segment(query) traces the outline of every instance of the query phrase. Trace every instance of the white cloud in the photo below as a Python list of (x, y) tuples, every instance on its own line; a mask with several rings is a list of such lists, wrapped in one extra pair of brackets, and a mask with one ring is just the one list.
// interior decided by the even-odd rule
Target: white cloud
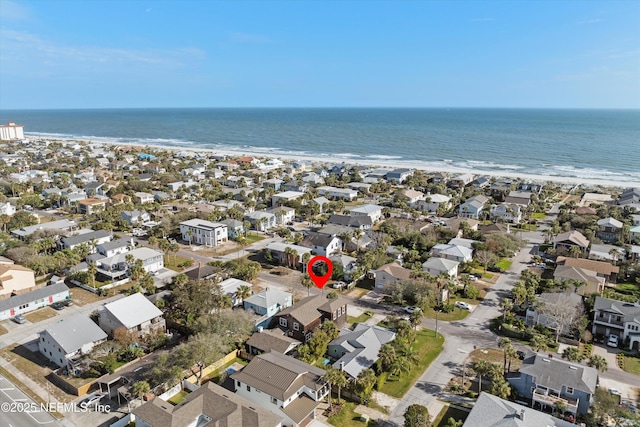
[(8, 0), (1, 0), (1, 8), (2, 12), (0, 15), (0, 22), (6, 22), (21, 21), (29, 18), (29, 13), (28, 9), (21, 5), (15, 2)]

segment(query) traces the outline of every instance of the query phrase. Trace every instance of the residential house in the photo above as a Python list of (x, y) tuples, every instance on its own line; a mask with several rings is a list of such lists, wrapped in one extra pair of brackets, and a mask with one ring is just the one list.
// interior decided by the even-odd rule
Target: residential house
[(398, 282), (408, 280), (411, 278), (411, 270), (403, 267), (394, 261), (393, 263), (385, 264), (375, 271), (375, 289), (379, 291), (387, 291), (390, 286)]
[(285, 206), (278, 206), (280, 207), (275, 207), (265, 210), (265, 212), (270, 213), (274, 215), (276, 219), (276, 225), (280, 225), (284, 226), (284, 225), (294, 221), (296, 210), (293, 208)]
[(245, 342), (245, 350), (250, 358), (253, 356), (273, 351), (278, 353), (287, 354), (293, 351), (301, 342), (292, 338), (287, 336), (281, 329), (263, 329), (262, 327), (258, 327), (256, 332)]
[(297, 191), (285, 191), (280, 193), (272, 195), (271, 198), (272, 207), (276, 207), (284, 205), (288, 202), (301, 199), (305, 193)]
[(304, 183), (315, 186), (320, 185), (324, 183), (324, 178), (314, 172), (310, 172), (301, 177), (300, 180)]
[(607, 262), (591, 260), (580, 258), (576, 258), (560, 256), (556, 260), (556, 264), (559, 266), (567, 266), (579, 268), (595, 272), (598, 277), (601, 277), (610, 282), (615, 282), (620, 268)]
[(580, 295), (600, 294), (604, 290), (605, 280), (603, 277), (599, 277), (596, 272), (578, 267), (576, 267), (565, 265), (560, 265), (555, 268), (553, 279), (560, 282), (565, 282), (569, 285), (573, 285), (572, 291)]
[(131, 255), (134, 261), (141, 260), (143, 269), (148, 273), (153, 273), (165, 267), (164, 266), (163, 253), (147, 247), (140, 247), (124, 253), (119, 253), (110, 257), (98, 259), (96, 263), (98, 275), (108, 280), (117, 281), (128, 277), (129, 273), (129, 265), (127, 262), (127, 256)]
[(123, 329), (141, 335), (160, 329), (164, 332), (166, 328), (162, 312), (141, 293), (136, 293), (126, 297), (104, 305), (98, 313), (98, 324), (106, 333), (112, 336), (116, 330)]
[(274, 214), (263, 211), (255, 211), (245, 215), (244, 219), (248, 221), (255, 230), (263, 232), (276, 226), (276, 217)]
[(349, 329), (344, 329), (340, 330), (339, 336), (328, 344), (327, 353), (333, 361), (334, 368), (343, 370), (353, 380), (357, 379), (359, 374), (364, 370), (372, 367), (378, 359), (378, 354), (382, 346), (394, 340), (396, 335), (392, 330), (375, 325), (369, 325), (362, 323), (357, 323), (353, 330)]
[(489, 189), (490, 195), (495, 201), (503, 202), (508, 194), (512, 191), (513, 187), (513, 183), (510, 181), (506, 181), (496, 181), (491, 184)]
[(355, 190), (364, 195), (369, 194), (371, 188), (371, 184), (362, 182), (351, 182), (347, 184), (348, 189), (349, 188)]
[(113, 237), (110, 231), (104, 230), (91, 230), (91, 231), (84, 233), (61, 238), (58, 245), (61, 250), (66, 249), (74, 249), (83, 245), (86, 245), (89, 249), (89, 253), (95, 253), (97, 245), (103, 244), (111, 241), (112, 237)]
[(460, 205), (459, 210), (459, 215), (465, 218), (480, 219), (481, 213), (489, 199), (485, 196), (481, 195), (477, 195), (468, 199)]
[(640, 188), (626, 188), (618, 198), (618, 205), (627, 206), (640, 204)]
[(271, 411), (258, 406), (246, 399), (210, 381), (187, 395), (181, 403), (174, 405), (158, 397), (135, 408), (132, 413), (135, 418), (134, 422), (137, 427), (162, 427), (185, 426), (193, 427), (206, 425), (223, 427), (224, 426), (283, 427), (284, 418), (277, 415)]
[[(544, 310), (540, 310), (539, 307), (543, 307), (558, 301), (562, 301), (563, 307), (567, 306), (567, 309), (574, 307), (579, 311), (583, 306), (582, 297), (578, 294), (573, 292), (555, 293), (550, 293), (546, 292), (541, 294), (536, 297), (539, 304), (532, 304), (527, 307), (525, 321), (528, 326), (542, 325), (553, 330), (557, 330), (557, 322), (555, 319), (544, 314)], [(569, 335), (571, 325), (564, 325), (564, 329), (559, 333), (565, 335)], [(560, 296), (563, 299), (559, 300)]]
[(357, 199), (358, 195), (357, 190), (349, 189), (339, 188), (328, 186), (321, 186), (316, 189), (318, 195), (326, 197), (330, 199), (340, 199), (346, 201), (353, 201)]
[(341, 298), (333, 299), (329, 299), (324, 295), (316, 295), (304, 298), (292, 306), (282, 310), (274, 316), (274, 324), (281, 329), (289, 336), (303, 342), (307, 342), (311, 338), (311, 334), (320, 326), (322, 322), (329, 320), (333, 321), (339, 328), (346, 324), (347, 314), (347, 302)]
[(489, 186), (490, 182), (489, 177), (485, 176), (481, 176), (474, 179), (471, 183), (471, 185), (476, 189), (483, 189)]
[(448, 196), (440, 194), (435, 194), (427, 193), (421, 201), (416, 204), (416, 208), (421, 211), (430, 213), (434, 214), (442, 210), (450, 209), (451, 205), (450, 201), (452, 199)]
[(430, 253), (431, 256), (434, 257), (444, 258), (450, 260), (456, 261), (460, 263), (465, 262), (471, 262), (473, 258), (473, 250), (467, 247), (453, 244), (436, 244), (432, 249)]
[(228, 230), (226, 224), (194, 218), (180, 223), (180, 232), (183, 240), (192, 244), (203, 245), (207, 247), (216, 247), (228, 241)]
[(27, 237), (39, 230), (55, 230), (62, 234), (65, 233), (76, 230), (78, 226), (75, 222), (67, 219), (62, 219), (64, 220), (60, 220), (37, 224), (36, 225), (24, 227), (20, 229), (11, 230), (11, 236), (23, 241)]
[(107, 258), (116, 255), (125, 253), (131, 251), (135, 246), (133, 240), (128, 238), (119, 239), (103, 243), (96, 245), (96, 251), (100, 254)]
[(148, 212), (135, 209), (130, 211), (123, 211), (120, 216), (126, 222), (133, 227), (137, 226), (150, 221), (151, 219), (150, 215)]
[(606, 218), (597, 221), (598, 228), (599, 226), (598, 236), (602, 241), (607, 242), (614, 242), (618, 241), (622, 239), (623, 223), (614, 218), (610, 217)]
[(142, 204), (153, 203), (154, 201), (154, 195), (150, 193), (142, 192), (135, 192), (134, 195), (134, 199), (136, 203)]
[[(49, 305), (53, 303), (65, 300), (70, 298), (69, 289), (63, 282), (43, 287), (37, 289), (21, 293), (14, 296), (8, 296), (0, 300), (0, 320), (8, 319), (18, 314), (23, 314)], [(25, 289), (35, 289), (33, 287)]]
[(233, 219), (226, 219), (219, 222), (227, 227), (228, 238), (233, 240), (241, 237), (245, 235), (244, 223), (241, 221)]
[(511, 191), (505, 198), (504, 203), (508, 204), (517, 205), (523, 208), (525, 208), (530, 205), (531, 201), (532, 193), (528, 191)]
[(280, 353), (273, 352), (256, 355), (246, 367), (230, 376), (234, 382), (237, 395), (243, 397), (261, 407), (269, 410), (285, 420), (283, 425), (298, 427), (305, 426), (317, 418), (316, 409), (331, 391), (329, 385), (324, 378), (325, 371), (321, 369)]
[(411, 169), (404, 168), (400, 168), (387, 172), (385, 178), (390, 182), (397, 184), (402, 184), (413, 175), (414, 171)]
[(0, 215), (4, 215), (11, 216), (15, 214), (16, 212), (16, 208), (8, 202), (3, 202), (5, 203), (0, 203)]
[(404, 200), (407, 205), (413, 208), (417, 208), (420, 201), (424, 200), (424, 193), (413, 189), (407, 189), (402, 192), (402, 200)]
[(626, 254), (626, 248), (610, 244), (598, 244), (592, 243), (589, 250), (588, 259), (602, 261), (609, 263), (613, 262), (624, 261)]
[(250, 283), (239, 279), (233, 278), (229, 278), (222, 281), (219, 285), (223, 293), (231, 297), (232, 305), (234, 307), (243, 304), (243, 300), (237, 296), (238, 289), (242, 286), (245, 286), (251, 289), (253, 285)]
[(31, 291), (35, 288), (36, 284), (34, 271), (29, 268), (15, 264), (0, 264), (0, 299)]
[(194, 281), (203, 280), (217, 279), (221, 273), (221, 269), (210, 265), (199, 262), (197, 266), (189, 270), (184, 273), (190, 280), (196, 280)]
[(41, 354), (60, 367), (66, 368), (70, 371), (73, 371), (73, 362), (78, 358), (90, 352), (94, 346), (107, 340), (107, 334), (85, 314), (77, 314), (77, 315), (67, 318), (52, 325), (39, 332), (38, 346)]
[(345, 255), (336, 255), (329, 257), (335, 269), (336, 265), (342, 266), (344, 274), (343, 279), (344, 280), (349, 282), (353, 280), (356, 280), (360, 277), (354, 277), (358, 270), (357, 259), (353, 257)]
[(632, 219), (632, 224), (629, 231), (630, 231), (630, 239), (634, 242), (640, 242), (640, 215), (631, 215)]
[(470, 173), (463, 173), (451, 179), (448, 184), (450, 188), (463, 188), (471, 183), (474, 179), (474, 175)]
[(594, 315), (592, 325), (592, 332), (595, 337), (607, 337), (610, 335), (617, 335), (622, 342), (629, 340), (629, 347), (637, 351), (640, 347), (640, 302), (630, 303), (596, 296), (594, 304)]
[(572, 230), (555, 236), (554, 243), (554, 247), (557, 251), (562, 250), (569, 252), (572, 247), (578, 247), (583, 254), (586, 254), (588, 250), (590, 242), (583, 234), (576, 230)]
[(526, 406), (506, 400), (486, 392), (482, 392), (476, 401), (462, 426), (465, 427), (491, 427), (502, 426), (525, 427), (538, 427), (542, 426), (551, 427), (576, 427), (573, 422), (567, 421), (554, 417), (550, 414), (538, 411)]
[(331, 224), (364, 230), (371, 229), (373, 225), (373, 221), (371, 217), (363, 215), (359, 216), (352, 216), (333, 214), (327, 221), (328, 224)]
[(490, 212), (490, 218), (495, 221), (502, 221), (512, 223), (520, 223), (522, 219), (522, 211), (520, 205), (506, 202), (498, 205), (492, 205)]
[(243, 305), (244, 309), (248, 311), (253, 311), (258, 317), (256, 324), (257, 327), (268, 327), (273, 316), (281, 310), (292, 306), (293, 302), (293, 297), (290, 293), (274, 289), (268, 289), (252, 295), (244, 300)]
[(558, 358), (553, 358), (538, 354), (534, 354), (524, 360), (518, 372), (507, 375), (507, 380), (520, 396), (532, 401), (532, 408), (546, 411), (553, 410), (557, 401), (565, 405), (564, 412), (569, 412), (574, 416), (587, 414), (593, 399), (598, 381), (598, 371), (594, 368), (579, 364), (570, 363)]
[(262, 188), (267, 189), (272, 189), (278, 192), (284, 183), (284, 181), (280, 179), (276, 178), (271, 178), (273, 179), (268, 179), (263, 181), (262, 184)]
[(349, 209), (349, 216), (355, 217), (366, 216), (370, 218), (374, 224), (382, 219), (382, 213), (383, 207), (381, 206), (371, 204), (367, 204), (359, 206)]
[(342, 240), (336, 236), (313, 232), (308, 232), (304, 239), (300, 244), (311, 249), (312, 250), (312, 254), (324, 256), (329, 256), (340, 253), (342, 246)]
[(458, 271), (459, 262), (448, 259), (436, 257), (431, 257), (422, 264), (422, 269), (427, 272), (433, 276), (437, 276), (441, 274), (445, 274), (451, 278), (457, 277)]
[(302, 267), (302, 271), (306, 273), (306, 265), (302, 261), (302, 256), (306, 253), (311, 254), (311, 249), (303, 246), (292, 244), (278, 242), (274, 242), (268, 244), (265, 248), (265, 250), (269, 251), (274, 260), (283, 265), (288, 264), (287, 258), (293, 256), (286, 253), (289, 247), (295, 254), (295, 268)]

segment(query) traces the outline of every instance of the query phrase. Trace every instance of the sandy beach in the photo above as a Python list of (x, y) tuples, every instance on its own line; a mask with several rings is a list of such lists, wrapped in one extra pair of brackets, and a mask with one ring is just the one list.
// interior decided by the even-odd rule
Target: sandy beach
[(142, 148), (147, 147), (154, 150), (176, 152), (206, 153), (226, 156), (230, 158), (248, 156), (263, 159), (275, 158), (285, 161), (305, 161), (317, 164), (338, 164), (357, 165), (388, 169), (409, 168), (430, 173), (443, 173), (454, 174), (471, 173), (477, 176), (484, 176), (509, 179), (520, 179), (537, 183), (551, 182), (570, 187), (580, 186), (583, 190), (596, 191), (606, 191), (610, 189), (620, 189), (640, 186), (640, 183), (611, 179), (588, 178), (547, 175), (535, 175), (514, 171), (490, 171), (479, 169), (454, 167), (456, 166), (431, 165), (427, 162), (417, 161), (402, 161), (395, 159), (369, 159), (340, 157), (324, 158), (302, 154), (293, 154), (254, 152), (247, 150), (216, 149), (173, 146), (166, 146), (150, 144), (129, 144), (118, 142), (66, 139), (50, 140), (57, 141), (67, 144), (74, 142), (81, 142), (88, 143), (94, 146), (133, 146)]

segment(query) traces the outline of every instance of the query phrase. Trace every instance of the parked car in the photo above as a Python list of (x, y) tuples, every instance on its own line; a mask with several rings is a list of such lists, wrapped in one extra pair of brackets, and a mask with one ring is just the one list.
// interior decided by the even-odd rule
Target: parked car
[(65, 308), (67, 306), (62, 302), (55, 302), (51, 304), (50, 307), (56, 310), (61, 310)]
[(501, 273), (503, 272), (502, 268), (501, 268), (497, 266), (491, 266), (486, 269), (491, 272)]
[(461, 301), (457, 301), (455, 304), (455, 306), (461, 309), (468, 310), (472, 309), (471, 308), (471, 307), (468, 303)]
[(27, 322), (27, 320), (23, 315), (19, 314), (13, 317), (13, 321), (14, 321), (19, 324), (23, 324)]
[(81, 408), (85, 409), (98, 403), (104, 396), (104, 394), (98, 393), (87, 397), (80, 402), (79, 405)]
[(613, 395), (621, 396), (621, 392), (618, 389), (611, 387), (609, 388), (608, 389), (609, 393)]
[(345, 287), (346, 283), (342, 281), (337, 281), (339, 282), (336, 282), (331, 286), (335, 289), (343, 289), (341, 288)]
[(516, 353), (518, 357), (520, 360), (524, 360), (526, 355), (526, 353), (524, 351), (520, 350), (519, 349)]
[(70, 299), (66, 299), (61, 302), (67, 307), (71, 306), (73, 305), (73, 301)]
[(411, 314), (417, 311), (422, 311), (419, 307), (411, 306), (406, 306), (405, 308), (404, 306), (404, 311), (410, 314)]
[(610, 335), (607, 342), (607, 346), (612, 347), (618, 347), (619, 337), (616, 335)]

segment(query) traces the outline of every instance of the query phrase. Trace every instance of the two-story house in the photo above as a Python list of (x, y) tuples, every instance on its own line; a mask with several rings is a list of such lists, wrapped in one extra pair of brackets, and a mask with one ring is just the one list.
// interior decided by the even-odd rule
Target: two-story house
[(141, 293), (136, 293), (129, 296), (104, 305), (98, 313), (98, 323), (101, 329), (112, 337), (116, 330), (123, 329), (141, 335), (151, 332), (153, 330), (160, 329), (164, 332), (166, 328), (162, 312)]
[(621, 240), (623, 228), (623, 223), (620, 221), (610, 217), (606, 218), (597, 221), (598, 228), (599, 226), (598, 236), (602, 241), (607, 242), (615, 242)]
[(272, 317), (280, 311), (293, 305), (293, 298), (291, 293), (286, 292), (275, 289), (267, 289), (249, 297), (244, 300), (243, 305), (244, 309), (248, 311), (253, 311), (258, 317), (256, 320), (256, 327), (268, 327)]
[(382, 219), (382, 213), (383, 207), (381, 206), (370, 204), (366, 204), (349, 209), (349, 215), (353, 217), (363, 216), (367, 216), (371, 219), (374, 224)]
[(483, 195), (478, 195), (468, 199), (463, 203), (459, 207), (459, 215), (465, 218), (480, 219), (481, 213), (489, 199)]
[(594, 368), (578, 364), (571, 363), (557, 358), (552, 358), (538, 354), (534, 354), (524, 360), (518, 372), (507, 374), (507, 380), (513, 388), (517, 390), (520, 396), (531, 400), (533, 408), (545, 411), (553, 410), (557, 401), (564, 404), (565, 410), (575, 416), (579, 414), (583, 415), (587, 413), (592, 402), (598, 381), (598, 371)]
[(393, 261), (392, 263), (386, 264), (375, 270), (375, 287), (377, 291), (389, 291), (389, 287), (398, 282), (405, 280), (409, 280), (411, 277), (411, 270), (403, 267), (399, 264)]
[(329, 256), (340, 253), (342, 246), (342, 240), (336, 236), (315, 232), (308, 232), (301, 244), (301, 245), (310, 248), (313, 254), (324, 256)]
[(427, 272), (433, 276), (437, 276), (443, 273), (452, 278), (456, 277), (458, 273), (459, 262), (448, 259), (436, 257), (431, 257), (422, 264), (422, 269)]
[(252, 402), (259, 407), (269, 410), (284, 419), (284, 425), (297, 427), (306, 425), (317, 417), (316, 410), (322, 401), (330, 391), (329, 385), (324, 378), (325, 371), (321, 369), (275, 351), (258, 355), (252, 359), (250, 363), (241, 370), (231, 375), (236, 389), (236, 394)]
[(578, 247), (583, 254), (587, 253), (590, 243), (590, 242), (583, 234), (576, 230), (572, 230), (555, 236), (554, 243), (553, 241), (554, 247), (557, 251), (565, 250), (564, 251), (569, 253), (572, 247)]
[(592, 330), (593, 336), (607, 337), (610, 335), (617, 335), (622, 342), (629, 340), (629, 347), (633, 349), (640, 348), (640, 303), (629, 303), (596, 296), (594, 304), (594, 313)]
[(130, 211), (123, 211), (121, 214), (121, 218), (129, 224), (129, 225), (134, 226), (148, 222), (151, 220), (150, 214), (148, 212), (135, 209)]
[(299, 301), (294, 305), (282, 310), (274, 316), (274, 326), (278, 327), (284, 331), (287, 335), (303, 342), (307, 342), (311, 337), (312, 334), (324, 321), (329, 320), (333, 321), (339, 328), (346, 324), (347, 314), (347, 302), (341, 298), (329, 299), (324, 295), (316, 295), (307, 297)]
[(96, 252), (106, 257), (110, 257), (128, 252), (135, 247), (134, 243), (132, 239), (126, 238), (122, 238), (115, 240), (96, 245)]
[(490, 218), (495, 221), (502, 221), (512, 223), (520, 223), (522, 219), (522, 211), (520, 205), (513, 203), (505, 203), (507, 202), (497, 205), (492, 205), (490, 212)]
[(49, 326), (39, 333), (38, 346), (41, 354), (60, 367), (66, 367), (71, 371), (74, 360), (90, 352), (94, 346), (107, 340), (107, 334), (87, 316), (84, 314), (79, 314)]
[(92, 230), (88, 232), (61, 238), (58, 245), (60, 249), (74, 249), (85, 244), (89, 249), (89, 253), (95, 253), (97, 245), (103, 244), (111, 241), (112, 237), (111, 231), (103, 230)]
[(210, 247), (215, 247), (225, 243), (228, 239), (228, 232), (227, 225), (224, 224), (195, 218), (190, 220), (184, 221), (180, 223), (180, 232), (183, 240), (191, 244), (193, 243)]
[(431, 252), (431, 256), (434, 256), (451, 260), (459, 262), (471, 262), (473, 258), (473, 249), (465, 246), (454, 244), (448, 243), (450, 244), (437, 244), (432, 248)]

